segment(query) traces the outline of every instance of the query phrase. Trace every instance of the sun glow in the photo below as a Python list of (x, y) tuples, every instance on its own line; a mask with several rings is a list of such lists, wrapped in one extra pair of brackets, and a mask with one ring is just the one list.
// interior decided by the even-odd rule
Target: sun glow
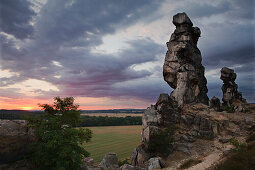
[(20, 107), (21, 110), (33, 110), (38, 109), (32, 106), (23, 106), (25, 107)]

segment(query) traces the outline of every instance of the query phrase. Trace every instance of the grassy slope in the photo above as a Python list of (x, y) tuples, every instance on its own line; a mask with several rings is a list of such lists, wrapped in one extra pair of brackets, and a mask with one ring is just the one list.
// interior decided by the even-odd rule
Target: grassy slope
[(95, 163), (99, 163), (107, 153), (113, 152), (117, 153), (119, 160), (125, 159), (130, 157), (132, 152), (135, 147), (139, 145), (140, 141), (141, 133), (142, 126), (108, 126), (104, 127), (89, 127), (93, 132), (92, 142), (84, 144), (86, 150), (91, 153), (90, 157), (94, 158)]

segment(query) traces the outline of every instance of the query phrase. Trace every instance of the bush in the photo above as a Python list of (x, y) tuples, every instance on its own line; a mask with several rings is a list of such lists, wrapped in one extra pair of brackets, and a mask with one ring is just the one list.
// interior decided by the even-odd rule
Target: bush
[(175, 128), (171, 127), (166, 129), (161, 129), (157, 132), (154, 132), (149, 142), (148, 143), (148, 151), (152, 153), (159, 154), (163, 156), (168, 156), (172, 148), (172, 145), (174, 141), (173, 138), (173, 133), (174, 129)]
[(234, 113), (235, 111), (233, 106), (230, 106), (226, 105), (225, 107), (224, 105), (224, 110), (228, 113)]
[(89, 156), (89, 153), (79, 144), (90, 141), (92, 134), (91, 130), (87, 129), (75, 129), (74, 127), (79, 124), (80, 112), (78, 109), (78, 105), (74, 105), (74, 97), (68, 97), (64, 98), (56, 97), (53, 105), (44, 104), (40, 106), (46, 112), (39, 117), (33, 117), (27, 118), (29, 127), (30, 127), (34, 130), (35, 138), (36, 138), (35, 142), (31, 144), (31, 154), (28, 159), (33, 165), (35, 169), (80, 169), (81, 159), (85, 156)]
[(240, 143), (237, 139), (233, 138), (231, 138), (230, 141), (231, 144), (235, 146), (236, 147), (231, 150), (234, 151), (238, 151), (244, 149), (246, 145), (244, 144), (246, 143)]

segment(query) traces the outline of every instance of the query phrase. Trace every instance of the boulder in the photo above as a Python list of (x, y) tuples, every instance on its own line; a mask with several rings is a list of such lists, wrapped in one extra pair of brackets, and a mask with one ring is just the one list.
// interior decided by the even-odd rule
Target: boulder
[(34, 140), (34, 136), (32, 130), (27, 127), (27, 125), (26, 121), (22, 120), (0, 120), (0, 164), (9, 163), (19, 160), (24, 159), (25, 157), (29, 152), (29, 144)]
[(105, 170), (111, 169), (112, 170), (120, 170), (118, 163), (118, 158), (116, 153), (110, 153), (106, 155), (105, 156), (99, 165), (99, 167)]
[(161, 169), (162, 168), (160, 163), (160, 159), (156, 157), (152, 158), (150, 158), (148, 162), (148, 170), (159, 169)]
[(125, 164), (121, 166), (121, 170), (137, 170), (138, 168), (134, 166), (127, 164)]
[(137, 148), (134, 149), (130, 158), (130, 161), (131, 165), (140, 167), (144, 167), (146, 162), (147, 161), (148, 161), (151, 155), (150, 154), (147, 150), (144, 144), (139, 145)]
[(168, 83), (170, 87), (174, 88), (174, 89), (170, 96), (178, 103), (178, 106), (182, 106), (189, 103), (196, 102), (200, 102), (208, 105), (209, 100), (207, 96), (207, 92), (208, 90), (206, 86), (207, 82), (204, 73), (204, 68), (201, 63), (202, 59), (200, 51), (197, 47), (197, 41), (201, 34), (200, 29), (196, 27), (192, 27), (192, 23), (188, 16), (184, 13), (177, 13), (173, 18), (173, 23), (176, 27), (176, 28), (169, 41), (167, 45), (168, 50), (165, 57), (165, 61), (163, 67), (163, 72), (164, 80)]

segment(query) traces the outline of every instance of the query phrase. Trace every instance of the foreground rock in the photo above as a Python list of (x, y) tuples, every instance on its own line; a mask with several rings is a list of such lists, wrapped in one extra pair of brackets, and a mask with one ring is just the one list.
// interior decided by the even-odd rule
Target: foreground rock
[(118, 164), (118, 158), (116, 153), (110, 153), (106, 155), (105, 156), (99, 165), (99, 167), (105, 170), (111, 169), (112, 170), (120, 170), (120, 168)]
[(208, 105), (208, 100), (207, 94), (208, 90), (206, 86), (207, 82), (204, 73), (204, 68), (201, 63), (202, 59), (200, 51), (197, 47), (197, 42), (199, 38), (201, 33), (199, 27), (193, 27), (192, 28), (193, 24), (189, 18), (185, 13), (177, 13), (173, 18), (173, 24), (177, 27), (172, 35), (169, 42), (167, 42), (167, 46), (168, 50), (165, 57), (165, 61), (163, 67), (163, 73), (164, 79), (174, 90), (171, 94), (171, 98), (177, 101), (178, 105), (181, 106), (188, 103), (194, 102), (198, 102), (203, 103)]
[(19, 160), (24, 159), (24, 158), (28, 152), (28, 147), (29, 145), (34, 139), (32, 131), (27, 128), (25, 120), (0, 120), (0, 164), (10, 163)]

